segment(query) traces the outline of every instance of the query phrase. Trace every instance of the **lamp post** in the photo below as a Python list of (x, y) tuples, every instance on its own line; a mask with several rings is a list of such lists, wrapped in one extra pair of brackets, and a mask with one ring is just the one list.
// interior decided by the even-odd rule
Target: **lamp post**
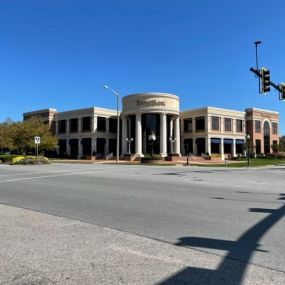
[(128, 154), (131, 155), (131, 143), (133, 140), (133, 138), (126, 138), (126, 140), (128, 143)]
[(169, 139), (170, 143), (170, 153), (173, 154), (173, 145), (176, 140), (174, 137), (174, 140), (171, 136)]
[(156, 135), (152, 132), (148, 137), (149, 141), (151, 142), (152, 150), (152, 156), (153, 154), (153, 146), (154, 142), (156, 139)]
[(119, 161), (119, 139), (120, 129), (120, 125), (119, 118), (120, 120), (119, 113), (119, 94), (118, 92), (114, 90), (110, 87), (106, 85), (102, 86), (106, 89), (109, 89), (115, 96), (116, 94), (117, 102), (117, 139), (116, 156), (116, 163), (120, 162)]
[(248, 134), (246, 135), (247, 143), (247, 165), (249, 166), (250, 155), (249, 151), (249, 147), (250, 135)]

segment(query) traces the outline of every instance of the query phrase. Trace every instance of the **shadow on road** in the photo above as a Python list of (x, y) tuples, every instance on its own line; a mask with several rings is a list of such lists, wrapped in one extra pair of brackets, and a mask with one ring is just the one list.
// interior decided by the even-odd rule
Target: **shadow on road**
[(216, 270), (192, 267), (188, 267), (160, 283), (157, 285), (193, 285), (191, 284), (207, 285), (218, 284), (237, 285), (241, 284), (247, 267), (252, 255), (256, 251), (260, 251), (267, 252), (258, 249), (260, 240), (285, 214), (285, 205), (282, 205), (279, 209), (274, 209), (251, 208), (248, 212), (269, 213), (266, 217), (257, 223), (241, 235), (237, 241), (222, 240), (199, 237), (182, 237), (176, 245), (181, 246), (190, 246), (204, 248), (223, 250), (228, 252)]

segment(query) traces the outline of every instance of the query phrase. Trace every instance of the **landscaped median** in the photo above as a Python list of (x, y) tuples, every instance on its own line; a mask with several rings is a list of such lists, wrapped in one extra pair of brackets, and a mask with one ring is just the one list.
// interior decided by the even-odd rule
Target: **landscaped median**
[[(269, 166), (284, 165), (285, 167), (285, 158), (265, 157), (263, 158), (251, 158), (249, 161), (249, 167), (256, 167)], [(229, 160), (224, 162), (226, 163), (222, 164), (207, 164), (209, 163), (202, 164), (198, 164), (192, 163), (189, 165), (194, 166), (204, 166), (221, 167), (248, 167), (248, 163), (247, 159), (243, 159), (241, 160)]]
[(45, 164), (49, 164), (49, 162), (48, 158), (41, 156), (38, 157), (34, 156), (13, 155), (0, 155), (0, 161), (4, 163), (7, 163), (13, 165), (34, 165)]

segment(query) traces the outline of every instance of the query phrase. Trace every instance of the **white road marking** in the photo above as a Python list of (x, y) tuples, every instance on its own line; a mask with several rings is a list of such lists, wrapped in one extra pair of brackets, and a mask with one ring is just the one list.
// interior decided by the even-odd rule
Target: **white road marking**
[(12, 179), (4, 180), (0, 181), (0, 183), (12, 182), (30, 180), (37, 179), (48, 178), (64, 176), (68, 176), (84, 174), (90, 174), (102, 172), (109, 171), (111, 170), (113, 172), (121, 171), (124, 169), (106, 168), (104, 169), (88, 171), (84, 171), (78, 172), (67, 173), (52, 175), (48, 175), (32, 177), (28, 177)]
[(25, 173), (7, 174), (0, 174), (0, 178), (1, 178), (5, 176), (14, 176), (25, 175), (29, 175), (43, 173), (47, 173), (64, 172), (69, 172), (71, 171), (82, 170), (82, 168), (75, 168), (73, 169), (60, 170), (46, 171), (41, 171), (29, 172)]

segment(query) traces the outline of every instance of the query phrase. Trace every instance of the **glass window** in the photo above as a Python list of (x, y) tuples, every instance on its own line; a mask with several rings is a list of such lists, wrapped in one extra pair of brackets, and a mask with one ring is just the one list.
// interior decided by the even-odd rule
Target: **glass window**
[(255, 133), (261, 133), (261, 122), (257, 120), (255, 120)]
[(78, 132), (78, 118), (72, 118), (74, 119), (70, 119), (70, 132)]
[(224, 127), (225, 131), (230, 132), (232, 131), (232, 119), (230, 118), (225, 118), (224, 122), (225, 124), (225, 125)]
[(242, 120), (238, 120), (237, 118), (236, 123), (236, 131), (239, 132), (243, 132), (243, 121)]
[(117, 119), (115, 118), (109, 118), (109, 132), (114, 133), (118, 132), (117, 131)]
[(97, 130), (102, 132), (106, 132), (106, 118), (104, 117), (98, 117), (97, 120)]
[(91, 117), (83, 117), (82, 120), (82, 132), (90, 132), (91, 130)]
[(277, 134), (278, 132), (278, 127), (277, 123), (272, 123), (272, 134)]
[(192, 122), (192, 118), (187, 118), (185, 119), (184, 120), (184, 132), (192, 132), (193, 125)]
[(66, 120), (59, 120), (58, 123), (58, 133), (66, 133)]
[(212, 130), (219, 130), (220, 128), (220, 118), (215, 116), (213, 116), (212, 119)]
[(196, 131), (204, 131), (205, 129), (205, 117), (196, 117), (195, 121), (196, 123)]

